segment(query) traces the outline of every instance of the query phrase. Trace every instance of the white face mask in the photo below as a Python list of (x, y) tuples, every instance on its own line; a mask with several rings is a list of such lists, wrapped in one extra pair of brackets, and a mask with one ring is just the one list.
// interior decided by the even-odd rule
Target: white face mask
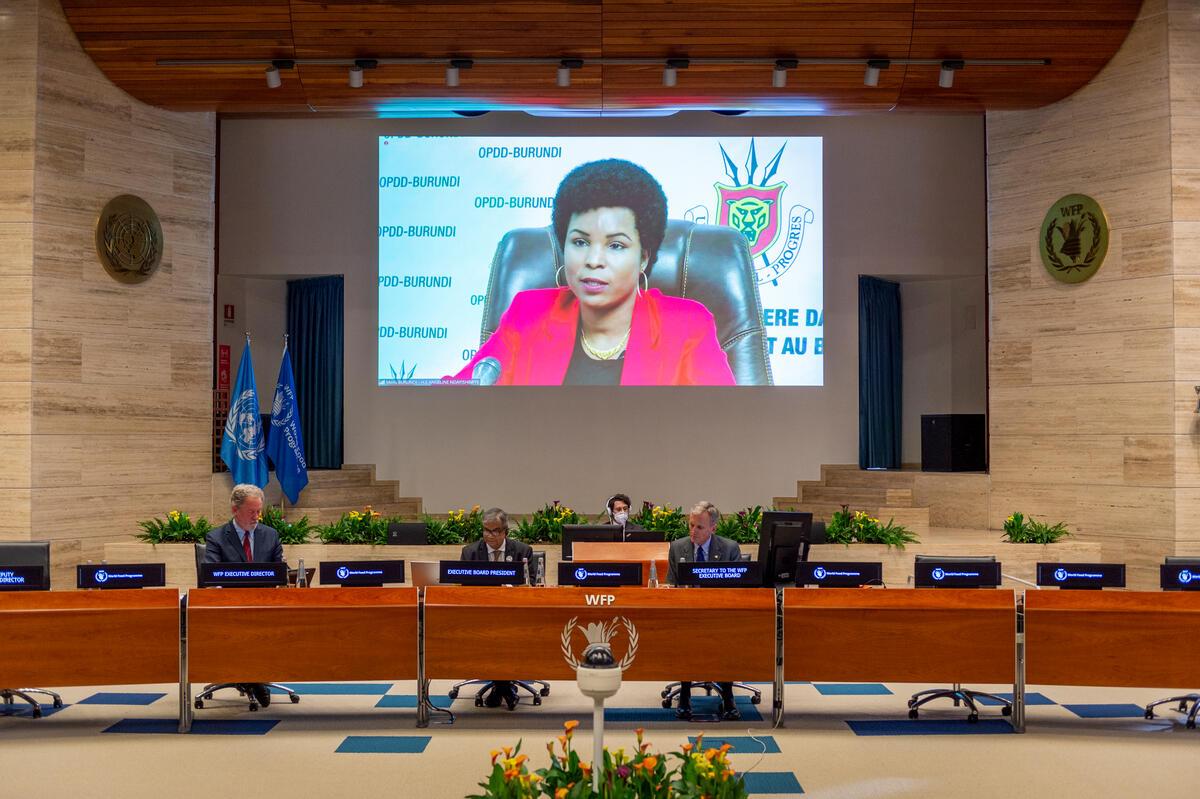
[(619, 511), (613, 514), (613, 522), (618, 525), (625, 525), (628, 519), (628, 513), (625, 511)]

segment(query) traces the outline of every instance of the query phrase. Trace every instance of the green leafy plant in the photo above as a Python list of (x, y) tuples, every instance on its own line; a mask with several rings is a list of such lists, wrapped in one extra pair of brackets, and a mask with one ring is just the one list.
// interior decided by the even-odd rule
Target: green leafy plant
[(919, 543), (917, 536), (905, 527), (894, 523), (894, 518), (885, 524), (863, 511), (852, 511), (844, 504), (841, 510), (834, 513), (826, 526), (826, 539), (828, 543), (839, 543), (847, 545), (854, 543), (884, 544), (888, 546), (903, 549), (908, 543)]
[(463, 508), (449, 511), (446, 522), (446, 529), (448, 533), (458, 535), (461, 542), (467, 543), (479, 540), (482, 536), (482, 512), (479, 505), (474, 505), (470, 511)]
[(426, 526), (427, 542), (432, 545), (450, 545), (463, 543), (461, 536), (456, 530), (451, 530), (446, 521), (436, 519), (429, 515), (424, 515), (423, 520)]
[(170, 543), (202, 543), (211, 526), (205, 517), (201, 516), (193, 522), (187, 513), (176, 510), (170, 510), (165, 519), (156, 518), (137, 522), (144, 532), (135, 536), (140, 540), (151, 544)]
[(675, 540), (688, 534), (688, 518), (680, 507), (654, 505), (646, 500), (638, 514), (630, 517), (629, 521), (636, 523), (648, 531), (663, 532), (666, 540)]
[(1063, 538), (1071, 535), (1065, 523), (1061, 522), (1051, 525), (1035, 520), (1031, 517), (1027, 518), (1020, 512), (1015, 512), (1006, 519), (1003, 527), (1004, 537), (1011, 543), (1052, 544)]
[(722, 516), (715, 529), (716, 534), (733, 540), (738, 543), (755, 543), (759, 541), (763, 510), (761, 506), (755, 506), (732, 514), (727, 514)]
[(370, 506), (366, 506), (363, 511), (351, 511), (342, 515), (337, 522), (317, 528), (320, 540), (326, 544), (370, 544), (381, 545), (386, 543), (387, 522), (380, 514), (372, 510)]
[(265, 505), (260, 513), (259, 519), (264, 524), (275, 529), (279, 534), (281, 544), (294, 545), (306, 543), (313, 529), (306, 515), (293, 522), (285, 520), (281, 506)]
[(604, 769), (598, 792), (592, 789), (592, 765), (582, 760), (572, 746), (573, 732), (580, 722), (569, 721), (564, 724), (564, 734), (558, 737), (561, 754), (550, 741), (546, 747), (550, 757), (549, 767), (530, 773), (527, 756), (520, 753), (520, 745), (491, 751), (492, 769), (486, 781), (479, 784), (484, 791), (467, 799), (534, 799), (539, 796), (555, 799), (743, 799), (748, 796), (743, 778), (734, 771), (728, 757), (731, 746), (727, 743), (718, 748), (703, 749), (703, 735), (698, 736), (695, 744), (684, 743), (678, 751), (664, 755), (650, 751), (650, 744), (643, 741), (643, 729), (636, 730), (637, 750), (630, 756), (622, 749), (603, 751)]
[(558, 500), (554, 500), (524, 519), (519, 521), (514, 534), (520, 540), (527, 543), (561, 543), (564, 524), (585, 524), (585, 518), (569, 507), (561, 504)]

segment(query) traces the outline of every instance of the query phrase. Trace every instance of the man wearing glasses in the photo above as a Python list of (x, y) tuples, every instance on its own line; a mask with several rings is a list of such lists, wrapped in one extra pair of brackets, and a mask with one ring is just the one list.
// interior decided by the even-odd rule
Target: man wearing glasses
[[(518, 562), (524, 560), (527, 564), (532, 558), (532, 548), (526, 543), (508, 538), (507, 513), (499, 508), (490, 508), (483, 513), (482, 522), (482, 540), (463, 546), (461, 559), (467, 561)], [(516, 686), (510, 681), (496, 680), (484, 696), (484, 704), (489, 707), (498, 707), (504, 702), (511, 710), (519, 700)]]

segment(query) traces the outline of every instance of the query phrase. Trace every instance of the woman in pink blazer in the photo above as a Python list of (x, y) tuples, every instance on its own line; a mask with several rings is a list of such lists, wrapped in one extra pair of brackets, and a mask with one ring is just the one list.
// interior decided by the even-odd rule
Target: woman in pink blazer
[(583, 164), (570, 172), (557, 189), (553, 211), (554, 228), (563, 246), (564, 264), (555, 275), (558, 288), (519, 292), (501, 318), (498, 328), (455, 379), (469, 379), (477, 363), (490, 356), (500, 363), (499, 385), (735, 385), (734, 377), (718, 340), (712, 314), (700, 303), (641, 288), (664, 236), (667, 216), (666, 199), (657, 181), (639, 166), (624, 160), (611, 159)]

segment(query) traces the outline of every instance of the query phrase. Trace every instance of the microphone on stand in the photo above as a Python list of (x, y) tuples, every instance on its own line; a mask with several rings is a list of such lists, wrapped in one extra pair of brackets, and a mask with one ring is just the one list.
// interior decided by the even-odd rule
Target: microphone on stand
[(500, 361), (496, 358), (490, 356), (483, 359), (477, 363), (472, 372), (472, 379), (476, 381), (478, 385), (484, 386), (488, 386), (496, 384), (501, 376), (502, 368)]

